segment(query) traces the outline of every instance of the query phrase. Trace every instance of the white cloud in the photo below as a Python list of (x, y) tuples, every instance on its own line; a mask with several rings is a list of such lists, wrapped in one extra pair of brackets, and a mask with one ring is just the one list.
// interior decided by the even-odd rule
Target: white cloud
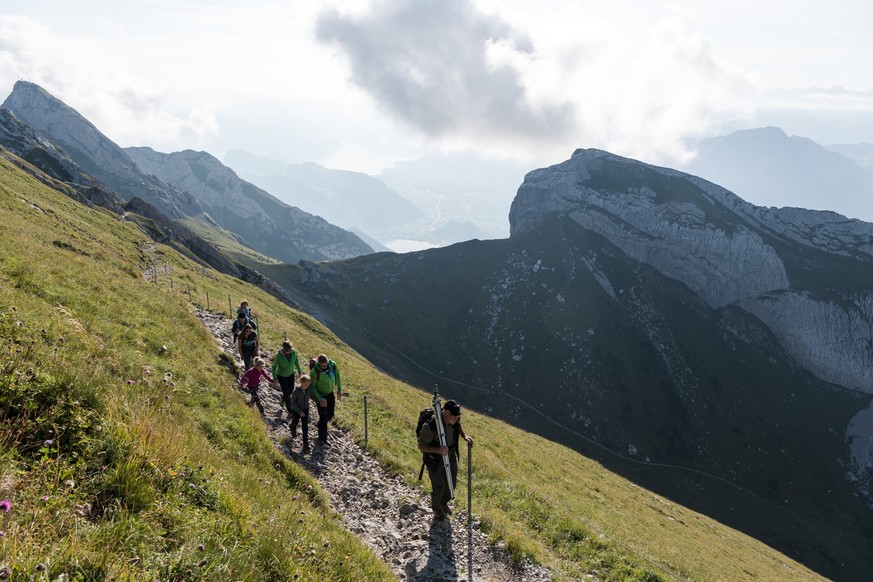
[[(868, 26), (872, 9), (847, 1), (810, 6), (779, 0), (764, 5), (746, 0), (730, 6), (705, 0), (631, 1), (587, 4), (558, 0), (541, 0), (535, 6), (524, 0), (372, 0), (326, 0), (320, 3), (291, 3), (269, 0), (170, 3), (165, 0), (91, 1), (87, 10), (62, 0), (36, 0), (11, 4), (0, 18), (0, 86), (9, 89), (19, 77), (37, 83), (78, 110), (120, 145), (148, 145), (162, 150), (206, 149), (219, 156), (232, 147), (324, 162), (370, 172), (435, 148), (511, 156), (536, 165), (564, 160), (576, 147), (597, 147), (663, 164), (686, 156), (682, 141), (752, 124), (770, 124), (822, 114), (842, 121), (828, 134), (830, 141), (845, 141), (853, 115), (871, 119), (872, 73), (857, 65), (873, 58)], [(845, 85), (846, 92), (818, 91), (795, 94), (765, 92), (793, 80), (798, 87)], [(828, 125), (806, 123), (784, 128), (795, 133)], [(329, 44), (314, 40), (318, 21), (321, 35)], [(855, 124), (854, 137), (870, 124)]]
[(158, 148), (183, 141), (197, 143), (216, 133), (218, 129), (213, 113), (208, 109), (186, 100), (187, 95), (177, 87), (164, 86), (160, 75), (152, 76), (131, 68), (122, 55), (93, 40), (59, 33), (29, 19), (1, 16), (0, 24), (0, 78), (9, 80), (9, 90), (14, 80), (22, 79), (36, 83), (77, 110), (111, 138), (122, 145), (150, 145)]

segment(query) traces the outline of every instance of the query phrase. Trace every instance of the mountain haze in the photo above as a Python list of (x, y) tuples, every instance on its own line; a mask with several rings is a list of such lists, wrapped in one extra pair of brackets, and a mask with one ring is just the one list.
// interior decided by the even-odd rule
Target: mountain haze
[(377, 233), (424, 218), (424, 213), (408, 200), (376, 178), (359, 172), (331, 169), (315, 163), (289, 164), (268, 158), (253, 155), (241, 150), (231, 150), (225, 157), (225, 163), (238, 170), (241, 176), (269, 191), (287, 203), (321, 216), (335, 224), (348, 228), (356, 227), (368, 232)]
[(317, 260), (341, 258), (369, 253), (373, 250), (357, 236), (334, 225), (321, 218), (282, 203), (270, 194), (237, 176), (234, 172), (208, 153), (189, 150), (168, 154), (160, 153), (146, 147), (125, 149), (138, 166), (196, 196), (208, 217), (222, 228), (237, 235), (246, 246), (282, 261), (295, 262), (303, 258)]
[[(18, 81), (3, 106), (47, 141), (56, 144), (86, 173), (102, 183), (122, 200), (141, 199), (172, 220), (193, 222), (188, 225), (195, 229), (218, 232), (225, 237), (230, 231), (244, 238), (242, 244), (267, 255), (284, 260), (341, 258), (367, 253), (373, 250), (356, 236), (312, 215), (283, 204), (267, 193), (239, 180), (233, 173), (208, 154), (183, 153), (166, 165), (158, 163), (160, 156), (142, 156), (140, 161), (152, 163), (152, 169), (163, 171), (166, 177), (179, 183), (170, 183), (154, 172), (144, 170), (122, 149), (104, 135), (85, 118), (35, 84)], [(219, 225), (213, 215), (225, 223)]]
[(873, 173), (864, 169), (851, 155), (840, 155), (844, 153), (857, 152), (863, 157), (863, 146), (826, 148), (806, 138), (786, 135), (784, 131), (775, 127), (736, 131), (729, 135), (701, 140), (694, 145), (698, 155), (684, 166), (683, 170), (725, 187), (749, 202), (763, 206), (790, 207), (834, 211), (851, 218), (873, 221)]
[(832, 213), (755, 207), (722, 188), (696, 177), (593, 150), (579, 150), (565, 163), (528, 173), (513, 203), (510, 218), (512, 235), (509, 240), (476, 241), (406, 255), (380, 254), (322, 265), (273, 266), (266, 271), (362, 352), (384, 368), (423, 385), (436, 384), (474, 406), (583, 451), (638, 482), (748, 532), (829, 577), (854, 580), (870, 579), (873, 521), (870, 505), (873, 464), (870, 381), (873, 226)]

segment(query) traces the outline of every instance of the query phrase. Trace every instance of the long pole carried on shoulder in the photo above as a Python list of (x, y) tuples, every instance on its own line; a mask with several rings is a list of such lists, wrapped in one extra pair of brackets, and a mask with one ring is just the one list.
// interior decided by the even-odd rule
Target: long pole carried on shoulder
[[(439, 395), (436, 384), (433, 399), (433, 406), (440, 445), (442, 447), (447, 447), (446, 431), (442, 414), (442, 409)], [(452, 479), (450, 459), (448, 454), (442, 456), (449, 491), (451, 499), (454, 499), (454, 484)]]

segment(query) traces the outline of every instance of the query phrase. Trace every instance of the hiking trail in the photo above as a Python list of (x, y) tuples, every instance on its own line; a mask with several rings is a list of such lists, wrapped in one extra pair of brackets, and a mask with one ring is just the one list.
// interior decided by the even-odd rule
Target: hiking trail
[[(287, 414), (281, 402), (281, 392), (261, 384), (258, 406), (271, 439), (279, 449), (313, 475), (330, 497), (332, 509), (342, 516), (344, 526), (371, 547), (401, 580), (411, 582), (469, 580), (468, 560), (467, 513), (458, 510), (450, 520), (432, 523), (429, 496), (420, 489), (406, 485), (402, 476), (389, 474), (367, 451), (354, 442), (342, 427), (330, 426), (330, 448), (319, 447), (314, 422), (317, 416), (311, 401), (310, 428), (311, 453), (301, 454), (302, 438), (290, 440), (290, 431), (285, 421)], [(472, 537), (473, 557), (473, 579), (479, 581), (548, 581), (552, 578), (548, 569), (528, 561), (516, 565), (502, 547), (491, 545), (474, 516)], [(232, 321), (221, 314), (198, 309), (195, 313), (216, 339), (227, 356), (242, 367), (230, 332)], [(252, 397), (234, 381), (233, 388), (251, 403)], [(269, 364), (273, 354), (261, 349), (259, 355)], [(342, 421), (343, 407), (337, 404), (337, 418)]]

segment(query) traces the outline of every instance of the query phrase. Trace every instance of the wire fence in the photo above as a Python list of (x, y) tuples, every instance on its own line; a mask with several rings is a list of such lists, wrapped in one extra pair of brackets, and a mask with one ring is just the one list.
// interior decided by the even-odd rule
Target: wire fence
[[(401, 349), (382, 338), (374, 335), (363, 326), (359, 326), (358, 331), (385, 346), (395, 353), (434, 378), (489, 395), (507, 399), (537, 415), (554, 426), (623, 461), (648, 467), (679, 471), (718, 481), (748, 495), (757, 501), (793, 515), (815, 525), (825, 527), (841, 535), (847, 536), (872, 544), (873, 539), (847, 530), (767, 499), (730, 479), (700, 469), (674, 464), (640, 460), (617, 451), (552, 418), (524, 400), (508, 393), (475, 386), (454, 378), (447, 377), (430, 369), (413, 359)], [(578, 521), (659, 572), (677, 580), (686, 580), (684, 575), (667, 566), (657, 563), (655, 558), (641, 554), (638, 550), (631, 546), (629, 541), (618, 539), (570, 508), (552, 500), (551, 506), (571, 521)], [(147, 279), (157, 285), (164, 281), (170, 290), (175, 290), (172, 266), (152, 260), (144, 273)], [(187, 295), (189, 302), (212, 311), (211, 306), (216, 297), (211, 297), (207, 289), (199, 290), (187, 281), (180, 291)], [(472, 456), (468, 454), (468, 514), (472, 520), (472, 504), (473, 476)], [(365, 445), (369, 445), (368, 399), (364, 394), (363, 419)], [(235, 319), (236, 311), (233, 305), (232, 294), (227, 294), (228, 319)], [(514, 473), (493, 458), (488, 461), (509, 476)], [(502, 493), (491, 487), (491, 493), (498, 496)], [(478, 486), (490, 487), (486, 481)], [(468, 528), (468, 536), (472, 536), (472, 530)], [(253, 320), (259, 326), (256, 315)], [(283, 332), (286, 341), (288, 332)]]

